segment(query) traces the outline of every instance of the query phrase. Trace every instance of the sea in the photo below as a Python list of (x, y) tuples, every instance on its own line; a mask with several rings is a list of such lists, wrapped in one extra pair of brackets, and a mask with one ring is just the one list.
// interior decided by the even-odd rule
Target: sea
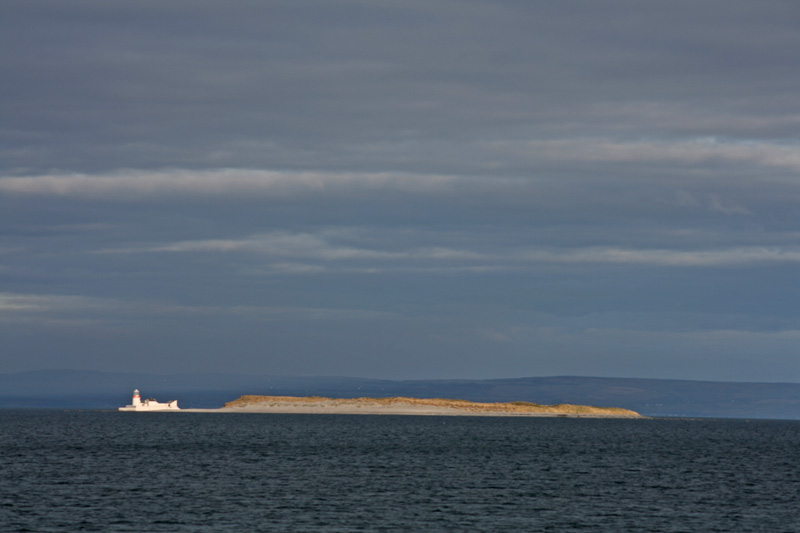
[(0, 410), (0, 531), (61, 532), (84, 531), (125, 532), (257, 532), (441, 531), (538, 532), (609, 531), (676, 532), (768, 531), (772, 533), (800, 531), (800, 421), (677, 419), (608, 419), (197, 413), (125, 413), (105, 411), (11, 410)]

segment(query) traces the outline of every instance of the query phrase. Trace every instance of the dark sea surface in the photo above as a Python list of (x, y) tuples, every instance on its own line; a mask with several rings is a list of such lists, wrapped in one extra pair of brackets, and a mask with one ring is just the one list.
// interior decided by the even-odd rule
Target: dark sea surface
[(658, 531), (800, 531), (800, 422), (727, 420), (603, 420), (597, 419), (182, 413), (127, 413), (86, 411), (0, 410), (0, 531), (118, 531), (135, 532), (224, 531)]

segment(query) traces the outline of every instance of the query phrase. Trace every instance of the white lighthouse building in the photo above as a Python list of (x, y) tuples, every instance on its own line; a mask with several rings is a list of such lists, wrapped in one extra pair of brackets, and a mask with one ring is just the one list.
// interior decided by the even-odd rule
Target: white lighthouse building
[(132, 401), (131, 404), (123, 407), (119, 407), (119, 411), (173, 411), (180, 410), (177, 404), (177, 400), (174, 400), (167, 403), (160, 403), (152, 398), (141, 400), (140, 394), (138, 388), (133, 391)]

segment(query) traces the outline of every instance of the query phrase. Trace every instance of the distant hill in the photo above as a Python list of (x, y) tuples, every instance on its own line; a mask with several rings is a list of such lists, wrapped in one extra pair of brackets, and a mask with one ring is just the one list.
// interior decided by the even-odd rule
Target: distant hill
[(128, 403), (133, 388), (139, 388), (145, 397), (154, 397), (162, 401), (178, 399), (181, 407), (209, 408), (218, 407), (245, 394), (300, 396), (313, 395), (346, 398), (403, 396), (421, 398), (446, 398), (485, 402), (523, 401), (544, 404), (568, 403), (630, 409), (649, 416), (800, 419), (800, 383), (750, 383), (568, 376), (478, 380), (421, 380), (399, 381), (340, 377), (298, 377), (227, 374), (177, 374), (115, 373), (68, 370), (49, 370), (0, 375), (0, 408), (83, 408), (110, 409)]

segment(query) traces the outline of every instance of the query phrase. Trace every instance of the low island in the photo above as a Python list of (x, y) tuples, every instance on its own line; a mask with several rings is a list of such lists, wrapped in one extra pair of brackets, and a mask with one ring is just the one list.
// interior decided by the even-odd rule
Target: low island
[(451, 399), (425, 399), (402, 397), (380, 398), (356, 398), (350, 399), (317, 397), (267, 396), (245, 395), (224, 405), (221, 409), (213, 410), (189, 409), (184, 411), (260, 413), (335, 414), (362, 414), (460, 416), (516, 416), (614, 418), (644, 418), (635, 411), (613, 407), (599, 407), (567, 404), (543, 405), (520, 401), (505, 403), (485, 403)]

